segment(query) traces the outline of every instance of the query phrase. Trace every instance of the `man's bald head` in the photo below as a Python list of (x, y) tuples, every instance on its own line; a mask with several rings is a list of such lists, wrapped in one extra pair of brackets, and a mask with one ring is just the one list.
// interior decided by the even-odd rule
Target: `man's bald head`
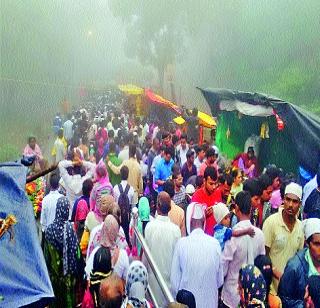
[(164, 192), (160, 192), (158, 196), (158, 198), (157, 211), (159, 215), (167, 216), (169, 211), (170, 211), (171, 207), (171, 199), (168, 193)]
[(113, 274), (112, 275), (103, 280), (102, 281), (100, 287), (99, 295), (100, 301), (100, 306), (103, 307), (120, 307), (122, 302), (123, 296), (125, 294), (125, 290), (123, 281), (117, 275)]

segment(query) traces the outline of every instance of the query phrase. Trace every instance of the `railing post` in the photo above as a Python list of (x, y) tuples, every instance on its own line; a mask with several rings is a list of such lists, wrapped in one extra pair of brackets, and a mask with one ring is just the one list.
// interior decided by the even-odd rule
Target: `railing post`
[[(131, 213), (131, 214), (133, 221), (133, 230), (137, 229), (138, 223), (138, 209), (137, 207), (133, 207)], [(137, 246), (137, 237), (134, 231), (133, 234), (133, 244), (136, 248)]]
[(155, 262), (147, 245), (142, 235), (137, 228), (133, 228), (136, 235), (138, 241), (140, 242), (144, 252), (144, 254), (152, 271), (153, 272), (155, 277), (158, 282), (161, 289), (168, 303), (172, 303), (175, 302), (173, 297), (164, 279)]

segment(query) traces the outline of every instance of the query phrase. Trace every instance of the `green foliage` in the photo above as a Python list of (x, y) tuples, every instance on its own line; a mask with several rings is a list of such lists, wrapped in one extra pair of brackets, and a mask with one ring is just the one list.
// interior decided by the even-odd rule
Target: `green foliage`
[(7, 143), (0, 147), (0, 163), (2, 162), (13, 161), (19, 159), (21, 155), (20, 154), (18, 149), (15, 145), (9, 144)]

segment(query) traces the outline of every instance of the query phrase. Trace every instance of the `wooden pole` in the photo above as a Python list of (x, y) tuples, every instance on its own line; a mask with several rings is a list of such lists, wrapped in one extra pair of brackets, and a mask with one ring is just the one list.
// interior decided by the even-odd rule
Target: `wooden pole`
[(58, 164), (53, 164), (55, 165), (51, 165), (50, 167), (35, 174), (28, 176), (26, 180), (26, 183), (29, 183), (37, 179), (42, 176), (46, 175), (51, 172), (55, 170), (57, 168)]

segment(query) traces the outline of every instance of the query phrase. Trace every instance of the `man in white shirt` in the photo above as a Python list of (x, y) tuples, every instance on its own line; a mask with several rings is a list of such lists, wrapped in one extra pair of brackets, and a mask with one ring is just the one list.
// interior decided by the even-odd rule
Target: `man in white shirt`
[(73, 137), (73, 122), (71, 120), (71, 114), (68, 114), (68, 118), (66, 122), (63, 125), (64, 136), (68, 143), (69, 144)]
[(225, 246), (222, 255), (222, 260), (225, 278), (221, 296), (223, 303), (228, 307), (234, 308), (238, 307), (240, 300), (238, 289), (239, 271), (242, 265), (247, 264), (254, 264), (254, 259), (260, 255), (265, 255), (265, 241), (263, 233), (261, 230), (253, 226), (250, 221), (251, 211), (251, 198), (250, 193), (246, 191), (238, 193), (235, 200), (236, 206), (235, 208), (237, 217), (239, 222), (234, 227), (235, 230), (239, 230), (247, 228), (253, 228), (255, 232), (253, 239), (248, 235), (237, 237), (231, 237), (231, 239), (225, 243)]
[(129, 185), (128, 196), (130, 204), (132, 207), (136, 204), (133, 203), (134, 199), (134, 191), (133, 187), (129, 184), (128, 184), (129, 168), (125, 165), (123, 165), (120, 170), (121, 181), (120, 184), (116, 185), (114, 187), (114, 197), (117, 204), (120, 196), (120, 194), (119, 185), (121, 185), (123, 190), (124, 192), (125, 190), (127, 185)]
[(119, 152), (118, 157), (122, 162), (123, 162), (129, 159), (129, 137), (127, 136), (125, 136), (124, 141), (125, 144), (122, 150)]
[(187, 137), (184, 133), (180, 138), (180, 143), (177, 147), (177, 152), (180, 165), (181, 168), (185, 163), (187, 160), (187, 159), (186, 155), (189, 149), (189, 147), (187, 143)]
[(223, 269), (221, 261), (221, 249), (218, 241), (214, 238), (204, 233), (205, 213), (202, 205), (196, 203), (192, 203), (188, 206), (186, 215), (187, 219), (188, 228), (192, 233), (187, 237), (183, 237), (177, 242), (174, 253), (171, 271), (171, 287), (174, 298), (178, 291), (184, 289), (190, 291), (195, 297), (197, 307), (210, 307), (214, 308), (218, 307), (218, 289), (222, 286), (224, 278), (223, 273)]
[(199, 146), (196, 150), (197, 157), (196, 157), (194, 161), (194, 165), (196, 166), (197, 170), (197, 174), (199, 174), (200, 168), (200, 167), (204, 161), (205, 160), (205, 156), (206, 150), (204, 146), (202, 145), (203, 146)]
[[(171, 268), (175, 245), (181, 236), (180, 230), (178, 226), (171, 222), (168, 216), (170, 209), (171, 200), (169, 195), (165, 192), (160, 192), (158, 196), (157, 213), (158, 214), (154, 220), (148, 223), (145, 229), (145, 240), (156, 263), (168, 287), (170, 288), (170, 278)], [(156, 279), (151, 271), (149, 271), (149, 283), (151, 288), (155, 293), (161, 307), (165, 307), (167, 303), (158, 284)]]
[[(126, 239), (128, 243), (130, 243), (129, 230), (130, 218), (131, 210), (134, 206), (134, 188), (130, 185), (128, 183), (129, 170), (128, 166), (124, 165), (123, 165), (120, 170), (121, 181), (120, 184), (116, 185), (114, 188), (114, 197), (117, 204), (118, 202), (121, 212), (121, 226), (123, 229), (126, 236)], [(119, 198), (122, 192), (127, 195), (129, 204), (130, 205), (130, 209), (125, 209), (123, 208), (123, 204), (119, 203)], [(120, 192), (120, 188), (121, 186), (121, 190)]]
[(59, 193), (58, 189), (59, 187), (59, 182), (60, 178), (57, 174), (53, 173), (50, 177), (50, 190), (49, 194), (44, 197), (42, 203), (42, 209), (41, 213), (40, 220), (42, 231), (43, 232), (45, 232), (47, 227), (51, 224), (52, 224), (55, 218), (57, 200), (61, 197), (63, 197), (63, 195)]
[[(70, 203), (70, 209), (69, 214), (71, 219), (72, 210), (74, 203), (77, 198), (81, 196), (82, 192), (82, 185), (85, 180), (93, 177), (95, 169), (95, 164), (87, 161), (74, 162), (66, 160), (62, 160), (64, 161), (60, 161), (58, 165), (62, 181), (60, 181), (61, 186), (66, 190), (66, 196)], [(86, 174), (83, 176), (81, 176), (82, 167), (86, 168)], [(70, 168), (70, 175), (67, 168)]]

